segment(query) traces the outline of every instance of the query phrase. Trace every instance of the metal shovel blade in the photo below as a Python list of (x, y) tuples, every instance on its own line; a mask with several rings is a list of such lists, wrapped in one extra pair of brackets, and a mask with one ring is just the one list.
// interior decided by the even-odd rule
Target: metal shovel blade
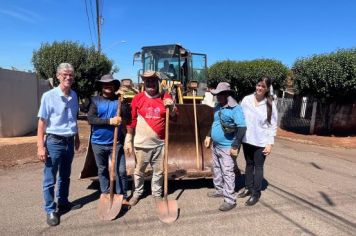
[(177, 200), (170, 200), (164, 199), (162, 200), (157, 202), (156, 207), (158, 216), (161, 221), (165, 223), (171, 223), (175, 221), (178, 217), (178, 207)]
[(111, 194), (101, 194), (100, 198), (98, 202), (97, 212), (100, 219), (105, 220), (112, 220), (116, 218), (120, 211), (122, 206), (123, 196), (123, 195), (118, 194), (114, 194), (114, 195), (111, 202), (110, 195)]

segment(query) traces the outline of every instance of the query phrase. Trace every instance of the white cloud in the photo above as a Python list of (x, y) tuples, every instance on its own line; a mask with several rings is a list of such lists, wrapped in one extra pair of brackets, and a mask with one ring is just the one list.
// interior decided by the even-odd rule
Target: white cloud
[(36, 21), (40, 21), (44, 20), (43, 17), (42, 17), (38, 14), (34, 12), (23, 8), (17, 7), (16, 8), (17, 10), (21, 12), (25, 15), (27, 15), (27, 16), (32, 18)]
[(39, 15), (36, 13), (23, 8), (18, 7), (17, 6), (15, 10), (0, 10), (0, 14), (12, 17), (25, 22), (32, 23), (36, 23), (39, 21), (43, 20), (43, 18)]

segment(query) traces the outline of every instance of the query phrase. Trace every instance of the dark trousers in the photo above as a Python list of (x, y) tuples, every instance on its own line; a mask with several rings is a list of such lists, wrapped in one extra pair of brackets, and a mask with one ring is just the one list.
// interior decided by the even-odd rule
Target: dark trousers
[[(110, 178), (109, 175), (109, 159), (111, 159), (113, 149), (112, 144), (108, 145), (101, 145), (92, 143), (92, 148), (95, 158), (96, 163), (98, 168), (98, 174), (101, 192), (104, 193), (109, 193)], [(116, 163), (115, 170), (116, 186), (115, 184), (117, 194), (123, 194), (125, 199), (127, 198), (127, 180), (128, 182), (126, 171), (126, 165), (123, 148), (121, 144), (117, 144), (116, 155)]]
[(246, 189), (247, 189), (251, 190), (254, 195), (256, 195), (260, 196), (262, 187), (263, 175), (264, 164), (265, 160), (265, 156), (262, 151), (264, 150), (264, 147), (259, 147), (252, 145), (244, 143), (243, 144), (243, 149), (244, 155), (246, 162), (245, 177), (245, 181)]

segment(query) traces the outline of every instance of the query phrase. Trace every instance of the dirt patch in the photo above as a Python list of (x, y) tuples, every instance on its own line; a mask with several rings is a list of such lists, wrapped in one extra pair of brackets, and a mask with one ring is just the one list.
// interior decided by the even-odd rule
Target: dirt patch
[(17, 145), (14, 141), (14, 143), (0, 146), (0, 151), (1, 155), (0, 162), (0, 168), (5, 168), (23, 164), (28, 163), (39, 162), (39, 161), (35, 155), (37, 150), (36, 145), (37, 144), (32, 142), (24, 143), (17, 143)]
[[(0, 168), (7, 168), (16, 166), (20, 166), (27, 163), (34, 163), (39, 162), (36, 155), (37, 150), (36, 141), (36, 136), (27, 136), (29, 137), (1, 138), (0, 139)], [(280, 129), (278, 129), (277, 138), (285, 139), (294, 141), (316, 145), (326, 146), (330, 146), (348, 148), (356, 148), (356, 136), (348, 137), (334, 137), (311, 135), (306, 135), (298, 134)], [(86, 121), (80, 120), (78, 123), (81, 142), (81, 147), (77, 154), (81, 154), (85, 152), (87, 147), (90, 131), (90, 127)]]
[(299, 142), (311, 144), (316, 145), (333, 147), (354, 148), (356, 148), (356, 136), (340, 137), (332, 136), (328, 136), (308, 135), (298, 134), (291, 132), (278, 128), (277, 134), (277, 138), (280, 138)]
[[(37, 158), (37, 136), (28, 136), (26, 137), (1, 138), (0, 139), (0, 167), (1, 169), (22, 165), (28, 163), (34, 163), (41, 162)], [(80, 121), (78, 122), (81, 144), (79, 151), (75, 154), (80, 154), (85, 152), (87, 145), (90, 132), (90, 127), (86, 121)]]

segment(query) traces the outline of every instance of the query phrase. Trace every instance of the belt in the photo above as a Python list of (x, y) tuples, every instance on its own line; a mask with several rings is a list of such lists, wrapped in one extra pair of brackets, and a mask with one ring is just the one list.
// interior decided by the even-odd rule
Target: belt
[(49, 133), (45, 135), (47, 135), (47, 137), (48, 137), (52, 136), (53, 138), (63, 140), (68, 140), (66, 141), (73, 139), (74, 137), (74, 135), (70, 136), (63, 136)]

